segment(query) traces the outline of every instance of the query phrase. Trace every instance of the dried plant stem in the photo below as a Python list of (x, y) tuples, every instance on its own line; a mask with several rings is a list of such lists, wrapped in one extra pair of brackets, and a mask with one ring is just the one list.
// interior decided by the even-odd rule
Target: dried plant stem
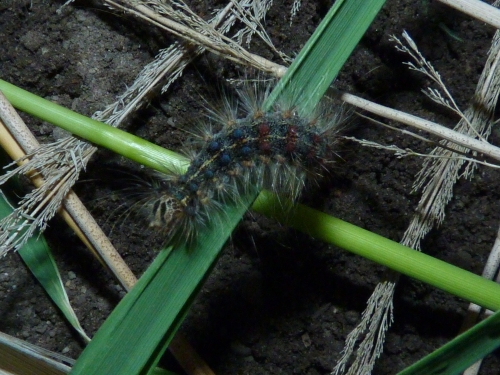
[[(136, 281), (136, 278), (87, 210), (74, 192), (70, 191), (64, 202), (65, 208), (61, 208), (60, 213), (68, 224), (85, 244), (94, 254), (97, 258), (102, 260), (110, 269), (115, 275), (125, 289), (129, 290)], [(8, 152), (10, 157), (14, 160), (20, 159), (41, 146), (14, 109), (7, 100), (4, 95), (0, 92), (0, 118), (2, 121), (2, 135), (0, 138), (0, 145)], [(32, 178), (33, 184), (38, 187), (44, 183), (44, 178), (37, 172)], [(26, 163), (27, 159), (21, 162)]]
[(340, 97), (343, 101), (366, 111), (413, 127), (422, 130), (446, 140), (470, 149), (484, 154), (492, 158), (500, 161), (500, 148), (494, 146), (489, 143), (475, 139), (428, 120), (426, 120), (410, 114), (383, 106), (354, 95), (347, 93), (340, 93)]
[[(477, 86), (472, 103), (465, 112), (460, 110), (435, 69), (420, 53), (416, 45), (407, 33), (402, 33), (407, 46), (394, 36), (390, 39), (396, 42), (396, 47), (399, 51), (409, 54), (415, 63), (408, 63), (411, 69), (426, 75), (438, 85), (438, 89), (428, 88), (425, 92), (432, 100), (451, 109), (461, 117), (454, 129), (456, 133), (468, 137), (477, 137), (478, 139), (469, 138), (468, 144), (460, 144), (444, 141), (440, 142), (443, 147), (437, 147), (431, 153), (432, 158), (426, 159), (414, 183), (414, 191), (423, 188), (423, 193), (414, 216), (402, 239), (400, 244), (419, 250), (421, 241), (434, 226), (442, 223), (445, 217), (444, 209), (453, 196), (453, 186), (460, 177), (470, 177), (476, 165), (465, 158), (454, 158), (455, 151), (463, 155), (472, 151), (471, 143), (485, 144), (492, 128), (494, 111), (500, 91), (500, 75), (498, 70), (500, 58), (500, 34), (498, 30), (493, 39), (489, 55)], [(388, 271), (371, 296), (361, 322), (348, 336), (342, 356), (334, 370), (335, 374), (343, 373), (358, 339), (364, 334), (364, 337), (359, 345), (356, 357), (347, 374), (370, 373), (375, 361), (381, 353), (381, 348), (388, 322), (392, 321), (392, 300), (398, 276), (394, 271)], [(384, 116), (401, 122), (401, 115), (411, 123), (417, 118), (404, 114), (392, 113), (391, 109), (388, 117), (386, 112)], [(480, 308), (472, 306), (472, 312), (468, 321), (475, 320)], [(432, 133), (444, 138), (442, 133), (448, 130), (437, 128)], [(370, 112), (378, 114), (386, 109), (380, 105)], [(486, 273), (493, 274), (497, 269), (493, 265)], [(480, 364), (476, 363), (470, 374), (474, 373)], [(489, 258), (498, 258), (498, 255), (492, 253)], [(377, 312), (373, 313), (373, 305), (377, 306)], [(465, 164), (464, 173), (460, 171)], [(379, 337), (373, 336), (375, 331)], [(440, 92), (445, 92), (445, 98)], [(372, 341), (376, 338), (376, 344)]]
[(500, 29), (500, 10), (482, 1), (476, 0), (437, 0), (440, 2), (458, 10), (490, 25), (496, 28), (496, 29)]
[[(181, 76), (184, 68), (196, 57), (206, 50), (200, 46), (193, 46), (189, 48), (178, 43), (175, 43), (169, 47), (160, 51), (154, 61), (145, 66), (132, 85), (128, 87), (126, 91), (119, 96), (116, 102), (108, 106), (103, 110), (95, 113), (92, 118), (118, 127), (126, 117), (140, 106), (143, 99), (167, 75), (169, 75), (167, 82), (162, 89), (162, 93), (166, 91), (171, 84), (179, 77)], [(234, 4), (231, 1), (217, 16), (213, 22), (214, 27), (218, 26), (231, 10)]]
[[(214, 43), (212, 39), (198, 32), (179, 23), (166, 18), (144, 5), (133, 5), (128, 2), (122, 5), (112, 0), (104, 0), (105, 4), (114, 7), (141, 18), (171, 32), (175, 35), (205, 48), (224, 57), (242, 64), (251, 66), (256, 69), (273, 74), (277, 77), (281, 77), (286, 71), (286, 67), (249, 53), (239, 46), (235, 50), (231, 40), (220, 34), (219, 38), (227, 39), (229, 44)], [(427, 120), (377, 104), (351, 94), (343, 93), (340, 98), (348, 103), (375, 114), (412, 126), (473, 150), (482, 153), (500, 161), (500, 149), (489, 144), (469, 137)], [(250, 57), (242, 61), (242, 56)], [(239, 56), (236, 60), (234, 56)]]
[(186, 373), (190, 375), (216, 375), (196, 352), (191, 346), (185, 337), (181, 333), (177, 333), (172, 341), (170, 342), (169, 349), (181, 366)]
[[(500, 229), (498, 230), (495, 242), (483, 270), (482, 277), (492, 280), (497, 273), (500, 266)], [(482, 311), (482, 307), (474, 303), (470, 303), (468, 309), (467, 314), (460, 329), (460, 333), (467, 331), (470, 328), (475, 325)], [(463, 375), (477, 375), (479, 371), (483, 360), (479, 360), (463, 372)], [(485, 316), (491, 315), (491, 311), (487, 309)], [(500, 275), (497, 275), (496, 282), (499, 283)]]
[(196, 45), (202, 45), (213, 53), (242, 65), (249, 65), (259, 70), (276, 76), (284, 74), (283, 67), (266, 59), (247, 51), (230, 39), (219, 33), (217, 33), (218, 44), (211, 38), (177, 22), (162, 16), (150, 8), (140, 4), (137, 5), (126, 2), (126, 5), (122, 5), (117, 2), (110, 0), (105, 0), (103, 2), (114, 9), (118, 9), (135, 16), (143, 19), (150, 23), (167, 31), (187, 41)]
[(71, 358), (65, 356), (58, 353), (47, 350), (20, 339), (0, 332), (0, 373), (5, 375), (10, 374), (27, 374), (32, 373), (41, 374), (60, 375), (69, 374), (71, 370), (70, 365), (73, 365), (75, 361)]
[[(406, 157), (420, 157), (428, 159), (444, 159), (451, 160), (449, 159), (464, 161), (466, 162), (479, 164), (496, 169), (500, 169), (500, 165), (484, 162), (470, 157), (458, 156), (460, 155), (457, 150), (448, 149), (451, 151), (451, 155), (445, 155), (425, 154), (416, 152), (408, 148), (403, 149), (395, 145), (383, 145), (379, 143), (353, 137), (344, 136), (343, 138), (360, 144), (367, 147), (385, 150), (391, 152), (399, 159)], [(427, 143), (436, 144), (426, 139), (425, 139)], [(387, 126), (388, 127), (399, 131), (400, 129)], [(411, 132), (402, 131), (401, 133), (407, 134)], [(417, 140), (423, 137), (417, 136)], [(384, 126), (387, 124), (381, 124)], [(381, 122), (375, 121), (379, 123)]]

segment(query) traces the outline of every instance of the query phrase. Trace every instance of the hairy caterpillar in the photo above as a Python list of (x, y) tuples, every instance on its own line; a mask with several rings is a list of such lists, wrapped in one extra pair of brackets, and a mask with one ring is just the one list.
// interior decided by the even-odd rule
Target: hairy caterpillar
[(342, 121), (340, 109), (330, 110), (323, 105), (306, 114), (295, 100), (286, 99), (278, 102), (268, 112), (262, 109), (270, 88), (263, 89), (257, 85), (237, 91), (238, 99), (234, 105), (227, 99), (222, 110), (210, 110), (209, 123), (201, 127), (198, 141), (189, 152), (190, 164), (186, 174), (174, 173), (159, 176), (150, 183), (142, 201), (142, 208), (150, 218), (150, 226), (164, 229), (168, 237), (191, 244), (196, 238), (196, 231), (215, 217), (223, 218), (224, 206), (230, 201), (236, 201), (243, 194), (265, 188), (295, 201), (299, 196), (307, 179), (317, 179), (332, 159), (338, 125)]

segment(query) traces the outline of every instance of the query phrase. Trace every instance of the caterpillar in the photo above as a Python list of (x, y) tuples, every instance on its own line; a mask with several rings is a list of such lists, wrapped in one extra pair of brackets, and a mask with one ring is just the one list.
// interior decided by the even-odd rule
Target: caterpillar
[(164, 229), (168, 238), (191, 244), (195, 242), (197, 230), (212, 220), (223, 215), (225, 205), (231, 201), (237, 201), (240, 196), (256, 189), (268, 189), (293, 201), (297, 200), (307, 180), (317, 180), (333, 160), (339, 125), (342, 121), (342, 111), (337, 107), (330, 109), (321, 103), (314, 111), (304, 112), (296, 100), (289, 98), (276, 102), (270, 110), (264, 111), (263, 105), (271, 90), (255, 84), (237, 91), (237, 99), (234, 104), (229, 100), (225, 100), (221, 110), (209, 109), (207, 124), (201, 126), (196, 142), (189, 145), (189, 168), (184, 174), (174, 172), (158, 175), (150, 182), (141, 208), (150, 219), (150, 227)]

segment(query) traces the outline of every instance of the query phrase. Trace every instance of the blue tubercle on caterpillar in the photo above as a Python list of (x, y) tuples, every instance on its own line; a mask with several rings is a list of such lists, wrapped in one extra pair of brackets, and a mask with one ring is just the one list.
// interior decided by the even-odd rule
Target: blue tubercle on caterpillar
[[(151, 189), (143, 207), (151, 218), (150, 226), (164, 229), (170, 238), (189, 243), (195, 241), (197, 229), (223, 214), (225, 203), (237, 201), (241, 194), (267, 189), (295, 201), (299, 196), (307, 179), (317, 179), (332, 160), (338, 125), (341, 121), (341, 110), (326, 110), (322, 105), (312, 113), (304, 114), (292, 99), (275, 104), (269, 112), (261, 109), (269, 91), (255, 86), (249, 89), (238, 91), (239, 100), (234, 106), (226, 99), (223, 111), (210, 110), (212, 123), (202, 128), (196, 150), (191, 150), (190, 165), (186, 173), (162, 175), (150, 185)], [(236, 114), (241, 110), (245, 114), (238, 118)], [(221, 129), (214, 133), (212, 124)]]

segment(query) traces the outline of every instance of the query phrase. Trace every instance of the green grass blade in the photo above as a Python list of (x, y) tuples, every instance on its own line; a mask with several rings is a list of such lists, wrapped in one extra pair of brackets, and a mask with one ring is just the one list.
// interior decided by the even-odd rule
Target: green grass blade
[(358, 0), (353, 1), (343, 0), (337, 0), (301, 51), (285, 75), (280, 81), (270, 96), (271, 103), (292, 87), (300, 87), (299, 97), (299, 101), (305, 109), (315, 107), (333, 81), (385, 2), (385, 0), (372, 0), (368, 1)]
[(17, 251), (27, 266), (63, 314), (66, 319), (82, 337), (86, 342), (90, 341), (90, 339), (82, 328), (78, 319), (71, 305), (65, 289), (63, 283), (62, 279), (56, 264), (48, 246), (43, 236), (37, 236), (29, 239), (25, 245)]
[(257, 212), (273, 218), (285, 224), (308, 234), (316, 238), (344, 249), (386, 266), (394, 270), (434, 286), (459, 297), (489, 309), (496, 310), (500, 309), (500, 285), (492, 281), (410, 248), (371, 232), (303, 205), (296, 205), (291, 212), (285, 212), (280, 208), (280, 204), (283, 200), (264, 190), (259, 196), (251, 208)]
[[(21, 257), (27, 266), (68, 321), (82, 337), (86, 342), (91, 340), (86, 334), (80, 324), (78, 319), (71, 306), (67, 295), (59, 272), (50, 250), (44, 238), (39, 232), (35, 232), (35, 236), (30, 238), (27, 242), (18, 252)], [(0, 189), (0, 218), (4, 218), (14, 210)]]
[(165, 149), (131, 134), (79, 114), (26, 91), (0, 79), (0, 89), (15, 108), (62, 128), (96, 145), (107, 148), (136, 162), (159, 171), (164, 172), (181, 170), (187, 167), (188, 160), (174, 152)]
[[(85, 341), (90, 341), (80, 324), (78, 319), (71, 306), (58, 269), (51, 252), (43, 236), (37, 230), (34, 237), (30, 238), (27, 242), (18, 252), (21, 257), (27, 266), (68, 321), (82, 337)], [(4, 218), (13, 212), (13, 207), (1, 189), (0, 191), (0, 218)], [(3, 186), (4, 189), (19, 190), (17, 179), (11, 179), (7, 184)], [(1, 152), (2, 164), (7, 164), (8, 157)]]
[(452, 375), (461, 373), (470, 366), (500, 346), (500, 311), (494, 314), (440, 348), (399, 373), (397, 375)]

